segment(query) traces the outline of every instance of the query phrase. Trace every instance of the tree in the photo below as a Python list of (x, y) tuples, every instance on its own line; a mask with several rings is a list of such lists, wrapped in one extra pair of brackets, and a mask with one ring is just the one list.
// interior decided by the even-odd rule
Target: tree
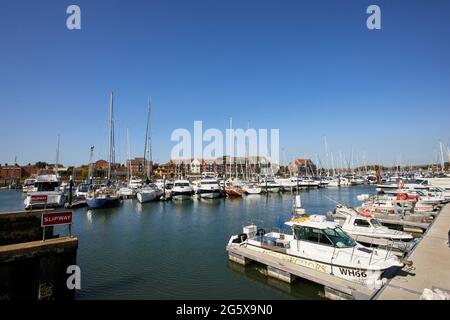
[(40, 161), (39, 161), (35, 163), (35, 166), (40, 169), (46, 168), (48, 165), (48, 163)]

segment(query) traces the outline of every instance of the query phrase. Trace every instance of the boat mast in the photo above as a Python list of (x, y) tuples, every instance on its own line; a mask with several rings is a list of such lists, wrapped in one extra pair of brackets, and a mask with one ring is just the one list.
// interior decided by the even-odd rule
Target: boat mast
[(232, 176), (232, 161), (231, 163), (232, 150), (233, 142), (235, 141), (232, 141), (232, 119), (231, 117), (229, 121), (230, 123), (230, 129), (229, 146), (229, 176), (230, 180)]
[(92, 160), (93, 162), (93, 156), (94, 146), (91, 146), (90, 148), (89, 165), (88, 174), (89, 184), (92, 184), (93, 180), (93, 165)]
[(114, 143), (114, 129), (113, 108), (113, 93), (111, 90), (110, 97), (110, 103), (109, 124), (109, 152), (108, 171), (108, 175), (107, 177), (109, 181), (114, 177), (115, 156)]
[[(148, 97), (148, 115), (147, 119), (146, 136), (144, 154), (144, 166), (146, 165), (147, 170), (146, 171), (147, 178), (147, 182), (149, 182), (151, 177), (152, 156), (151, 147), (151, 129), (150, 125), (151, 113), (151, 99), (152, 98)], [(146, 157), (147, 153), (149, 157), (148, 156), (147, 165), (146, 163)]]
[(58, 133), (58, 139), (56, 153), (55, 166), (54, 170), (56, 177), (57, 179), (58, 177), (58, 170), (59, 154), (60, 139), (60, 135)]
[(327, 168), (326, 170), (328, 178), (330, 176), (330, 172), (329, 167), (330, 169), (329, 160), (329, 156), (328, 147), (327, 138), (325, 135), (324, 140), (325, 147), (326, 159), (326, 164), (325, 164)]
[(128, 180), (130, 183), (131, 179), (131, 165), (130, 167), (131, 161), (131, 156), (130, 145), (129, 134), (129, 130), (127, 127), (127, 152), (128, 150), (127, 158), (128, 158), (127, 162), (127, 166)]
[(444, 147), (442, 142), (440, 142), (440, 147), (441, 163), (441, 169), (443, 173), (445, 171), (445, 167), (444, 156), (443, 147)]

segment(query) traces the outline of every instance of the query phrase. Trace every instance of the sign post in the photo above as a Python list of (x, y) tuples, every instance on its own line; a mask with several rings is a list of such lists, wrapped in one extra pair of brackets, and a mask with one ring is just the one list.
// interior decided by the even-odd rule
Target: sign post
[(45, 241), (45, 228), (48, 226), (63, 225), (68, 224), (69, 226), (69, 232), (71, 237), (72, 235), (71, 231), (72, 219), (72, 212), (70, 211), (67, 211), (63, 212), (44, 212), (42, 215), (41, 221), (41, 225), (43, 228), (43, 241)]

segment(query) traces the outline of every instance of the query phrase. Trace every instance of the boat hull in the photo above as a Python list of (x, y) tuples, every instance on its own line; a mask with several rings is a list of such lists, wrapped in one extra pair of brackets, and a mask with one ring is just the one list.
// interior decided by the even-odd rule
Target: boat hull
[[(24, 201), (25, 209), (45, 208), (57, 208), (62, 207), (64, 206), (64, 202), (66, 198), (64, 194), (61, 193), (53, 194), (33, 192), (32, 193), (28, 193)], [(41, 195), (46, 195), (47, 197), (47, 202), (45, 203), (32, 203), (32, 196), (39, 196)]]
[(222, 196), (222, 194), (220, 190), (202, 190), (201, 188), (198, 192), (198, 196), (201, 198), (208, 199), (218, 198)]
[(116, 207), (121, 205), (122, 204), (122, 200), (118, 197), (113, 197), (115, 198), (86, 198), (86, 203), (89, 208), (101, 208)]
[(263, 191), (262, 190), (261, 188), (247, 188), (246, 190), (245, 188), (245, 193), (250, 194), (259, 194)]
[(243, 191), (233, 188), (227, 188), (226, 187), (225, 192), (228, 196), (238, 197), (242, 196)]
[(172, 191), (171, 194), (171, 198), (174, 200), (191, 200), (193, 192), (189, 191), (184, 192), (180, 192)]
[[(356, 268), (347, 266), (343, 266), (333, 263), (326, 262), (318, 260), (314, 260), (310, 258), (301, 256), (296, 256), (282, 252), (271, 250), (267, 248), (260, 247), (248, 244), (244, 247), (269, 257), (278, 259), (289, 262), (302, 267), (305, 267), (340, 278), (366, 285), (367, 286), (381, 286), (381, 279), (384, 274), (400, 267), (391, 267), (384, 269), (374, 269)], [(227, 248), (229, 251), (235, 245), (238, 249), (240, 244), (229, 244)]]
[(138, 200), (140, 203), (144, 203), (158, 200), (161, 198), (162, 194), (161, 192), (138, 192), (136, 195)]

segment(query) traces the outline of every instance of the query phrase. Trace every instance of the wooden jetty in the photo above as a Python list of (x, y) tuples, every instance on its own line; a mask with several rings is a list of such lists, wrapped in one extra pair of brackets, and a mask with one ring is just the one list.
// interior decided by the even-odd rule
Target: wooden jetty
[(254, 261), (258, 262), (267, 266), (267, 275), (285, 282), (290, 283), (297, 277), (311, 281), (324, 286), (325, 297), (334, 300), (369, 300), (374, 296), (377, 290), (369, 288), (361, 284), (340, 278), (309, 268), (279, 258), (269, 257), (261, 253), (249, 249), (242, 246), (238, 247), (232, 246), (227, 247), (230, 260), (241, 265), (245, 266)]

